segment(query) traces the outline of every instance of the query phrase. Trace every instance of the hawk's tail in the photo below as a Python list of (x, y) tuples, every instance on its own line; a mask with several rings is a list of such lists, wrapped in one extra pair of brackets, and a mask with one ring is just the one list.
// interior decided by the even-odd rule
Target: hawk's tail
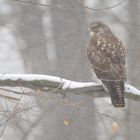
[(110, 94), (112, 103), (115, 107), (125, 107), (124, 94), (124, 81), (123, 80), (117, 81), (108, 81), (102, 80), (103, 83), (108, 90)]

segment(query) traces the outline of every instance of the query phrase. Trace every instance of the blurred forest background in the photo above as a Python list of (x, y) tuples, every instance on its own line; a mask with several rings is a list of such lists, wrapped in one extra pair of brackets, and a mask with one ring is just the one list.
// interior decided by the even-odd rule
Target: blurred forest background
[[(25, 2), (16, 0), (0, 0), (0, 73), (28, 73), (54, 75), (76, 81), (91, 81), (98, 82), (89, 64), (86, 52), (87, 45), (90, 37), (87, 32), (90, 23), (94, 21), (101, 21), (107, 24), (124, 43), (126, 47), (127, 77), (127, 82), (135, 87), (140, 88), (140, 77), (139, 79), (140, 69), (139, 61), (140, 57), (139, 36), (140, 30), (140, 22), (139, 18), (140, 12), (140, 5), (139, 0), (126, 0), (122, 2), (119, 0), (25, 0)], [(1, 131), (2, 133), (1, 140), (62, 140), (105, 140), (140, 140), (140, 125), (139, 120), (140, 116), (140, 112), (139, 108), (140, 102), (132, 100), (126, 100), (127, 107), (123, 110), (114, 108), (111, 103), (109, 97), (104, 97), (100, 98), (93, 95), (99, 94), (94, 92), (92, 96), (69, 93), (64, 95), (60, 94), (45, 93), (45, 96), (25, 97), (21, 97), (23, 102), (20, 106), (31, 104), (35, 104), (36, 108), (16, 116), (11, 116), (12, 119), (6, 124), (1, 125)], [(1, 112), (4, 107), (9, 108), (12, 106), (10, 102), (0, 99)], [(112, 124), (117, 123), (115, 129)], [(0, 93), (5, 92), (1, 90)]]

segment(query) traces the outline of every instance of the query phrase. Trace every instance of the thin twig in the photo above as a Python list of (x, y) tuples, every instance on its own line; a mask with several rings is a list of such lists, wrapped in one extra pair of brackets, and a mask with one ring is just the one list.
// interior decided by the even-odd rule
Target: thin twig
[[(5, 92), (10, 92), (16, 94), (21, 95), (22, 93), (12, 89), (13, 90), (6, 88), (1, 88), (0, 86), (0, 90), (7, 91)], [(28, 92), (24, 93), (24, 95), (33, 96), (34, 95), (33, 92)]]
[(96, 8), (84, 7), (82, 8), (85, 8), (89, 10), (95, 11), (96, 9), (96, 11), (99, 10), (109, 10), (119, 6), (120, 5), (127, 1), (128, 0), (124, 0), (112, 6), (104, 7), (100, 8)]
[(0, 97), (8, 100), (13, 100), (20, 101), (20, 99), (14, 97), (8, 96), (1, 94), (0, 93)]
[[(74, 9), (79, 9), (79, 8), (72, 6), (61, 5), (57, 4), (58, 5), (44, 4), (36, 2), (33, 2), (21, 0), (11, 0), (14, 1), (22, 3), (29, 4), (30, 4), (34, 5), (47, 7), (52, 8), (59, 8)], [(122, 0), (122, 1), (112, 6), (104, 7), (100, 8), (96, 8), (84, 7), (85, 6), (81, 7), (92, 11), (103, 10), (109, 10), (114, 8), (122, 4), (128, 0)]]

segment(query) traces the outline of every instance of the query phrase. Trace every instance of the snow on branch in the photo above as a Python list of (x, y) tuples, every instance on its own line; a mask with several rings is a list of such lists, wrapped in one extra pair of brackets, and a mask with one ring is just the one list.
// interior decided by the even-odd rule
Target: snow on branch
[[(5, 86), (14, 87), (24, 87), (34, 89), (40, 88), (41, 89), (56, 89), (64, 91), (69, 91), (73, 92), (77, 91), (81, 92), (98, 91), (104, 91), (104, 89), (102, 85), (97, 83), (89, 82), (77, 82), (58, 77), (46, 75), (34, 74), (0, 74), (0, 85), (1, 87)], [(139, 96), (140, 98), (140, 90), (139, 90), (132, 86), (127, 84), (125, 84), (125, 90), (126, 94), (125, 95), (129, 97), (134, 98)]]

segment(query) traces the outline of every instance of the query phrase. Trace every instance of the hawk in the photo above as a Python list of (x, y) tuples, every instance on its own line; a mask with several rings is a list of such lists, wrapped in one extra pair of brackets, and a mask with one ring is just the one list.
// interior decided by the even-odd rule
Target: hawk
[(112, 103), (115, 107), (125, 107), (124, 94), (124, 81), (126, 81), (125, 62), (125, 48), (122, 42), (113, 34), (111, 30), (108, 26), (101, 22), (95, 22), (90, 24), (89, 32), (91, 35), (91, 37), (87, 50), (88, 57), (92, 67), (98, 79), (99, 78), (102, 82), (103, 84), (107, 89), (110, 94)]

